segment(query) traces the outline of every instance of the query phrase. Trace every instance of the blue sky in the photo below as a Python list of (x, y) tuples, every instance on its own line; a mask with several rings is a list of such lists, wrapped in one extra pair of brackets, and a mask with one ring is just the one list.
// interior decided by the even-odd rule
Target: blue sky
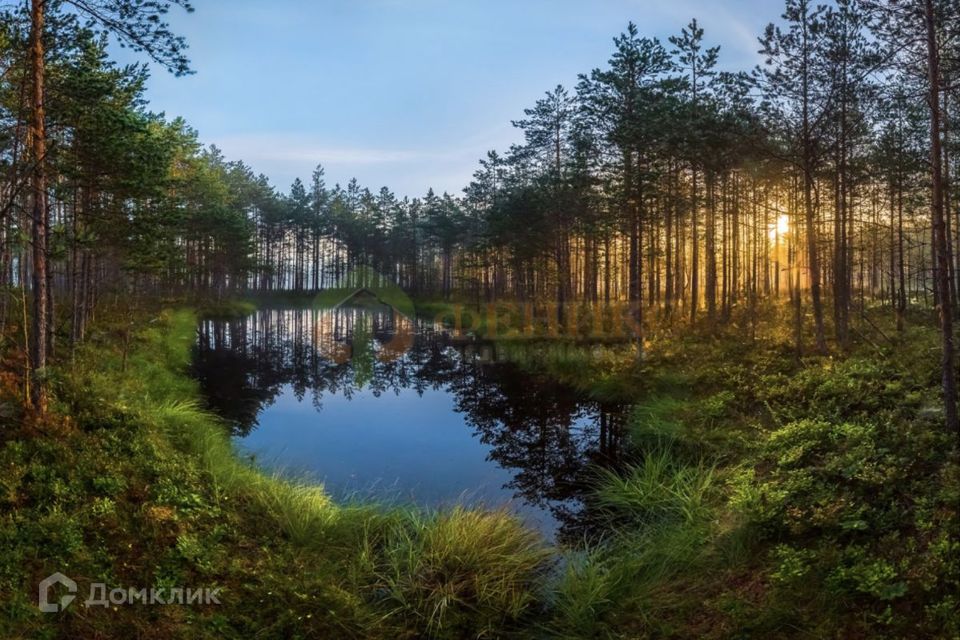
[(647, 0), (194, 0), (197, 11), (189, 16), (179, 10), (170, 17), (175, 30), (188, 38), (195, 75), (180, 79), (155, 69), (147, 91), (153, 110), (184, 118), (200, 132), (202, 142), (220, 146), (229, 159), (242, 159), (284, 191), (297, 175), (307, 180), (318, 163), (324, 164), (330, 184), (355, 178), (373, 190), (385, 185), (400, 195), (422, 195), (428, 187), (459, 193), (487, 149), (504, 149), (521, 137), (509, 124), (547, 90), (559, 83), (573, 87), (577, 74), (605, 64), (612, 50), (611, 40), (632, 19), (643, 34), (667, 39), (695, 16), (706, 30), (707, 43), (721, 45), (721, 67), (742, 70), (758, 63), (756, 36), (783, 11), (778, 1)]

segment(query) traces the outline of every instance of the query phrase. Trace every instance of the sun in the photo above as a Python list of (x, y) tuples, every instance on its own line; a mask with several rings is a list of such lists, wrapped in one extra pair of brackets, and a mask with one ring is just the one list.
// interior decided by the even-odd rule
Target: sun
[(780, 214), (777, 219), (775, 226), (769, 230), (769, 235), (771, 239), (775, 239), (778, 236), (782, 237), (790, 231), (790, 224), (789, 217), (785, 214)]

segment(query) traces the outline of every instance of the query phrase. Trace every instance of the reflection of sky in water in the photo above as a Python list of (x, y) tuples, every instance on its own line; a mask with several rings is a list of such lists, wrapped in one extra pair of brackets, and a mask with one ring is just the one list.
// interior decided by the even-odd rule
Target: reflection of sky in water
[(463, 416), (455, 411), (455, 399), (447, 391), (427, 389), (421, 397), (414, 389), (401, 389), (399, 394), (387, 391), (376, 396), (368, 389), (361, 390), (348, 399), (339, 394), (325, 394), (320, 412), (308, 400), (299, 401), (289, 387), (285, 387), (280, 397), (259, 415), (260, 426), (240, 441), (243, 449), (257, 455), (260, 462), (271, 467), (281, 467), (291, 474), (304, 474), (324, 482), (329, 492), (338, 497), (352, 494), (434, 506), (448, 505), (458, 502), (496, 506), (508, 504), (526, 520), (544, 530), (553, 529), (556, 525), (549, 513), (513, 498), (513, 490), (504, 487), (513, 479), (513, 474), (489, 458), (490, 448), (477, 438)]

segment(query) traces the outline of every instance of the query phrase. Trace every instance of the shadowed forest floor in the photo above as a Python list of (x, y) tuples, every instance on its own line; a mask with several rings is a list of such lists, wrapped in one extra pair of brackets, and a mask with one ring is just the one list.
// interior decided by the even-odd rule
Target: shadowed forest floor
[[(735, 322), (721, 332), (658, 329), (651, 334), (649, 353), (639, 365), (630, 345), (582, 346), (566, 341), (512, 345), (511, 357), (523, 366), (570, 383), (598, 398), (630, 404), (627, 465), (619, 471), (598, 471), (586, 507), (596, 514), (600, 532), (576, 548), (552, 548), (505, 513), (461, 510), (433, 513), (367, 504), (334, 504), (321, 489), (267, 476), (237, 457), (219, 420), (204, 410), (197, 385), (187, 374), (197, 321), (193, 310), (143, 312), (129, 341), (115, 322), (101, 319), (88, 342), (54, 372), (55, 412), (41, 422), (20, 409), (17, 378), (5, 375), (0, 423), (0, 589), (6, 596), (0, 636), (13, 638), (162, 637), (417, 638), (421, 637), (948, 638), (957, 635), (960, 479), (955, 440), (944, 431), (937, 387), (936, 333), (912, 324), (901, 337), (877, 315), (874, 320), (890, 340), (876, 331), (846, 354), (796, 359), (788, 323), (771, 306), (755, 332)], [(52, 571), (62, 571), (80, 582), (79, 601), (92, 581), (131, 587), (170, 586), (222, 587), (221, 605), (72, 607), (54, 617), (36, 610), (36, 584)]]

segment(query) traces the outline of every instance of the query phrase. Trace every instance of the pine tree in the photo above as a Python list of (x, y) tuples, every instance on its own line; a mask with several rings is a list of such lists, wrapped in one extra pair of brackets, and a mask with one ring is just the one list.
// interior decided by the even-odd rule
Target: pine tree
[(51, 35), (54, 39), (58, 34), (47, 31), (48, 18), (70, 7), (89, 20), (91, 25), (117, 37), (122, 45), (131, 47), (178, 74), (189, 73), (184, 40), (171, 32), (164, 18), (174, 4), (192, 12), (192, 6), (185, 0), (131, 0), (121, 3), (109, 0), (30, 0), (30, 77), (31, 97), (30, 120), (30, 155), (33, 167), (31, 185), (32, 202), (31, 217), (33, 312), (31, 330), (30, 366), (32, 377), (32, 401), (38, 412), (45, 413), (48, 400), (47, 384), (44, 378), (48, 355), (48, 342), (51, 329), (49, 277), (47, 260), (49, 230), (46, 107), (46, 56), (45, 45)]

